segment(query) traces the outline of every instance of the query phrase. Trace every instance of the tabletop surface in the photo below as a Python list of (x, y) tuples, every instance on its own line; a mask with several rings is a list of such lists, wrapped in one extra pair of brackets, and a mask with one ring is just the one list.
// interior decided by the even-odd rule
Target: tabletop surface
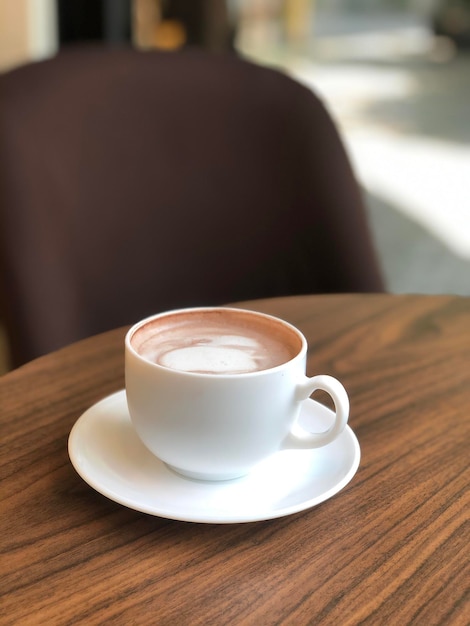
[(81, 414), (98, 400), (123, 387), (123, 328), (91, 338), (36, 360), (0, 378), (1, 458), (1, 514), (0, 624), (329, 624), (340, 625), (469, 624), (468, 516), (470, 368), (470, 299), (451, 296), (336, 295), (284, 298), (244, 303), (239, 305), (281, 316), (301, 329), (310, 343), (307, 374), (329, 373), (343, 381), (351, 400), (350, 426), (359, 439), (362, 457), (358, 472), (343, 491), (314, 508), (285, 517), (253, 523), (218, 525), (173, 521), (128, 509), (98, 494), (77, 475), (68, 458), (67, 441), (70, 430)]

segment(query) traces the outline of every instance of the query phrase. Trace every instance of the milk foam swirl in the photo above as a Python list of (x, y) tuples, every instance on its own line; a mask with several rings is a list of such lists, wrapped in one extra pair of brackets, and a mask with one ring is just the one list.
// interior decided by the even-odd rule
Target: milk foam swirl
[(269, 367), (270, 356), (265, 354), (265, 348), (254, 339), (235, 335), (222, 335), (208, 338), (204, 336), (196, 337), (186, 341), (181, 346), (181, 341), (170, 341), (160, 345), (158, 357), (155, 361), (163, 366), (183, 371), (205, 373), (242, 373), (255, 371)]

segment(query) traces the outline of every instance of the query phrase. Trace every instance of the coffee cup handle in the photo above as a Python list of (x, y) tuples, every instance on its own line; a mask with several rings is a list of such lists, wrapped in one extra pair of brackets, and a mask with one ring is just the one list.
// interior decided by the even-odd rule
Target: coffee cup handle
[(315, 390), (322, 390), (328, 393), (331, 397), (335, 406), (335, 420), (331, 427), (324, 432), (316, 433), (309, 432), (300, 426), (297, 420), (293, 425), (289, 433), (282, 444), (282, 449), (305, 449), (318, 448), (326, 445), (333, 441), (344, 429), (347, 423), (349, 415), (349, 400), (345, 389), (341, 383), (336, 379), (327, 375), (319, 375), (311, 378), (305, 377), (304, 381), (298, 384), (296, 391), (296, 400), (300, 402), (305, 401)]

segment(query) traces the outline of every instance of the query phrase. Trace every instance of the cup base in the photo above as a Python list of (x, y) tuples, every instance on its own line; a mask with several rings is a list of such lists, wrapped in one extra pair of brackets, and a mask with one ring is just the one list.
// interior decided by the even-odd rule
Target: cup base
[(232, 473), (224, 474), (210, 474), (195, 472), (188, 471), (174, 466), (167, 463), (164, 463), (166, 467), (180, 476), (182, 476), (185, 478), (202, 482), (221, 482), (235, 480), (243, 477), (247, 475), (248, 471)]

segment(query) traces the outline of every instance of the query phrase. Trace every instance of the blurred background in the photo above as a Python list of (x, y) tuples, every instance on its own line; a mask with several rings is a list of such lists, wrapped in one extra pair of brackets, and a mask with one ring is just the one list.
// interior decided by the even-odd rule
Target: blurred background
[[(6, 72), (23, 64), (53, 56), (64, 46), (84, 41), (99, 41), (106, 45), (132, 45), (141, 49), (158, 48), (173, 50), (189, 44), (218, 52), (240, 54), (258, 63), (282, 69), (321, 95), (339, 126), (366, 199), (370, 223), (388, 290), (395, 293), (450, 293), (470, 296), (470, 0), (72, 0), (0, 0), (0, 72)], [(0, 372), (7, 367), (3, 356), (5, 341), (0, 335)]]

